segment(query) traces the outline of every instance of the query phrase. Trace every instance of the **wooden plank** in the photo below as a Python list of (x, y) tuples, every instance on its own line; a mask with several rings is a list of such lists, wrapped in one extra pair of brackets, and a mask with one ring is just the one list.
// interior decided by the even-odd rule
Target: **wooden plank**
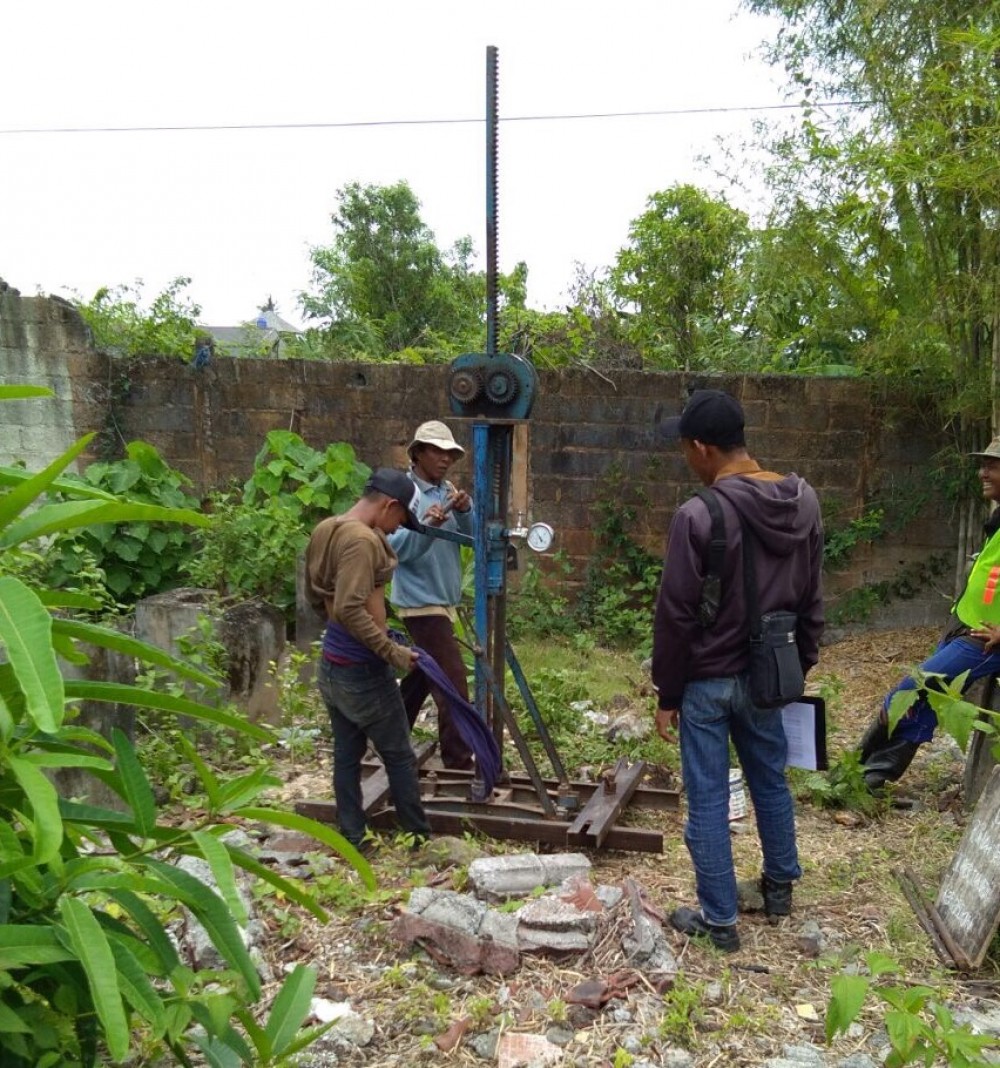
[(966, 828), (957, 850), (941, 881), (934, 907), (928, 911), (943, 925), (942, 937), (961, 952), (973, 969), (981, 964), (1000, 922), (1000, 766), (992, 772)]

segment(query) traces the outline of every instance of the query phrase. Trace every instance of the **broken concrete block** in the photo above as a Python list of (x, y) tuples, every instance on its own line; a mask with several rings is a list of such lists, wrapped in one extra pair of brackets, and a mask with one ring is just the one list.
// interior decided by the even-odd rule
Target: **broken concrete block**
[(508, 974), (517, 970), (521, 959), (515, 935), (516, 916), (508, 917), (489, 909), (469, 895), (428, 888), (419, 888), (411, 894), (408, 904), (394, 921), (391, 930), (393, 937), (405, 944), (418, 943), (439, 963), (450, 965), (464, 974)]
[(517, 941), (521, 949), (530, 952), (582, 952), (590, 947), (597, 927), (597, 914), (592, 911), (585, 911), (557, 898), (546, 896), (526, 904), (518, 913)]
[(540, 887), (558, 886), (574, 874), (588, 874), (592, 866), (584, 854), (552, 854), (542, 856), (524, 853), (475, 859), (468, 867), (469, 885), (479, 897), (488, 901), (500, 901), (527, 896)]

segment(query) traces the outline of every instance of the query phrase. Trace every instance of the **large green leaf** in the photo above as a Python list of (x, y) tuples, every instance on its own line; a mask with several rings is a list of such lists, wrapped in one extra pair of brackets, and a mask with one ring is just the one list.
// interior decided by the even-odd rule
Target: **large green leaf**
[(21, 1018), (21, 1016), (5, 1003), (0, 1002), (0, 1033), (31, 1033), (33, 1028)]
[(278, 892), (306, 909), (322, 922), (328, 922), (328, 915), (311, 894), (305, 890), (295, 881), (285, 878), (250, 854), (230, 844), (225, 845), (234, 862), (244, 870), (274, 887)]
[(107, 759), (90, 755), (71, 748), (63, 750), (34, 750), (23, 754), (20, 758), (39, 767), (67, 767), (84, 768), (111, 772), (115, 766)]
[(128, 889), (113, 889), (107, 892), (108, 896), (127, 912), (145, 938), (147, 943), (154, 951), (161, 962), (164, 974), (168, 974), (181, 965), (175, 946), (166, 933), (161, 922), (139, 895)]
[(108, 938), (115, 959), (120, 987), (123, 995), (130, 1005), (151, 1024), (156, 1034), (161, 1034), (165, 1026), (165, 1012), (162, 999), (150, 981), (144, 969), (125, 941), (114, 934), (109, 933)]
[(117, 768), (125, 793), (125, 797), (132, 811), (139, 832), (143, 837), (147, 837), (156, 824), (156, 807), (152, 788), (129, 740), (121, 730), (116, 728), (113, 732), (112, 737), (117, 759)]
[(272, 1005), (265, 1030), (270, 1039), (273, 1053), (280, 1056), (296, 1037), (309, 1010), (312, 996), (315, 987), (316, 975), (314, 969), (297, 965), (286, 979)]
[(52, 927), (35, 925), (2, 924), (0, 928), (0, 970), (8, 971), (19, 967), (49, 964), (74, 959), (74, 953), (61, 943)]
[(273, 742), (273, 735), (271, 731), (242, 717), (233, 715), (195, 702), (188, 699), (124, 684), (81, 680), (66, 680), (65, 689), (67, 698), (126, 704), (166, 711), (217, 724), (261, 741)]
[(51, 617), (34, 593), (17, 578), (0, 576), (0, 639), (6, 648), (7, 658), (15, 676), (17, 687), (24, 696), (27, 714), (41, 731), (53, 733), (62, 722), (65, 702), (63, 679), (60, 673), (51, 642)]
[(262, 766), (229, 782), (220, 790), (219, 799), (221, 811), (233, 811), (245, 805), (257, 798), (261, 791), (267, 788), (281, 785), (281, 780), (272, 775), (266, 766)]
[(90, 595), (76, 591), (48, 589), (36, 589), (36, 593), (43, 604), (48, 608), (76, 608), (88, 611), (99, 611), (103, 605), (99, 599)]
[(205, 929), (216, 949), (243, 977), (254, 999), (260, 996), (260, 981), (253, 963), (245, 947), (238, 927), (225, 904), (217, 894), (193, 876), (171, 865), (147, 858), (146, 866), (175, 888), (176, 897), (192, 912)]
[(50, 863), (58, 854), (63, 838), (63, 824), (59, 809), (58, 795), (53, 785), (39, 768), (22, 758), (8, 755), (6, 763), (31, 806), (31, 814), (34, 862), (38, 864)]
[(118, 983), (118, 974), (113, 953), (104, 932), (90, 908), (76, 898), (63, 894), (58, 901), (67, 936), (82, 965), (87, 978), (92, 1000), (103, 1029), (103, 1039), (114, 1062), (123, 1060), (129, 1049), (130, 1033)]
[(247, 922), (246, 910), (237, 888), (232, 860), (224, 845), (209, 831), (193, 830), (191, 836), (209, 865), (221, 894), (236, 921), (242, 926), (246, 926)]
[(183, 523), (206, 528), (212, 524), (212, 517), (187, 509), (178, 509), (126, 502), (94, 501), (73, 501), (43, 506), (10, 524), (0, 537), (0, 548), (7, 548), (58, 532), (105, 523), (116, 524), (139, 520)]
[[(58, 492), (70, 495), (80, 499), (95, 499), (109, 501), (118, 500), (113, 494), (77, 479), (69, 478), (56, 478), (47, 488), (49, 493)], [(18, 486), (34, 477), (34, 473), (23, 468), (0, 465), (0, 486)]]
[(41, 471), (32, 475), (0, 498), (0, 530), (5, 528), (31, 504), (47, 490), (51, 484), (76, 458), (89, 444), (94, 435), (89, 434), (79, 440), (58, 458)]
[(153, 645), (136, 639), (115, 629), (77, 620), (55, 619), (53, 623), (53, 631), (90, 644), (115, 651), (148, 663), (168, 668), (179, 676), (190, 679), (214, 690), (219, 686), (218, 679)]
[(343, 856), (356, 868), (368, 890), (374, 890), (376, 885), (374, 874), (369, 864), (347, 839), (327, 825), (315, 820), (287, 811), (248, 806), (236, 810), (235, 815), (248, 820), (255, 820), (280, 826), (306, 834), (327, 845)]
[(53, 389), (46, 387), (23, 384), (2, 384), (0, 388), (0, 400), (10, 400), (54, 396)]

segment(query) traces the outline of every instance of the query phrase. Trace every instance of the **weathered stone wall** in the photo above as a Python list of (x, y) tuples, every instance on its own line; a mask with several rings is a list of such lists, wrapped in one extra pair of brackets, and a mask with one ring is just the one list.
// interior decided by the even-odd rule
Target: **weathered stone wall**
[(74, 399), (77, 392), (90, 390), (92, 384), (72, 381), (74, 360), (81, 355), (92, 357), (89, 331), (73, 307), (59, 298), (24, 298), (0, 278), (0, 384), (45, 385), (53, 390), (54, 397), (4, 401), (0, 411), (0, 464), (9, 464), (19, 459), (28, 460), (34, 468), (43, 467), (63, 453), (78, 436), (75, 428)]
[[(745, 403), (751, 449), (764, 465), (808, 477), (838, 525), (862, 514), (887, 487), (923, 487), (931, 458), (944, 444), (939, 434), (861, 379), (718, 376), (706, 379), (674, 373), (542, 371), (539, 397), (528, 425), (527, 482), (530, 519), (549, 521), (558, 531), (557, 545), (581, 571), (592, 553), (598, 501), (617, 500), (636, 509), (635, 536), (651, 551), (660, 553), (671, 513), (695, 488), (678, 449), (657, 444), (652, 427), (658, 404), (678, 411), (690, 386), (708, 384), (730, 390)], [(55, 454), (78, 434), (108, 428), (119, 441), (146, 439), (203, 491), (249, 474), (268, 430), (292, 429), (317, 448), (337, 439), (350, 442), (365, 463), (405, 466), (405, 448), (414, 427), (425, 419), (446, 417), (461, 442), (469, 444), (469, 428), (447, 414), (446, 367), (219, 359), (201, 372), (174, 360), (120, 361), (85, 350), (85, 335), (71, 310), (59, 301), (20, 300), (22, 333), (3, 324), (4, 378), (55, 386), (64, 422), (51, 428), (52, 442), (19, 454), (31, 460)], [(918, 517), (898, 532), (853, 555), (847, 573), (830, 577), (828, 592), (887, 579), (902, 567), (952, 552), (956, 534), (946, 503), (932, 497)], [(938, 589), (900, 605), (888, 620), (914, 623), (943, 618), (949, 602), (950, 568)], [(6, 438), (16, 442), (26, 416), (7, 412)], [(456, 482), (472, 481), (468, 456), (455, 474)], [(5, 318), (12, 301), (0, 305)], [(24, 414), (32, 402), (18, 402)]]

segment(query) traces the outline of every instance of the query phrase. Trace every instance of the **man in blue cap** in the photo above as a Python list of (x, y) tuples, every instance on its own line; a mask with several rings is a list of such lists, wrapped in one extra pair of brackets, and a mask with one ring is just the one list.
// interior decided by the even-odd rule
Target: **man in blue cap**
[(694, 865), (699, 908), (678, 907), (669, 917), (674, 928), (690, 936), (705, 938), (726, 953), (739, 950), (737, 890), (728, 822), (730, 740), (734, 744), (753, 803), (763, 856), (763, 870), (759, 884), (770, 921), (791, 913), (792, 883), (801, 876), (797, 852), (793, 802), (785, 776), (787, 749), (780, 709), (758, 709), (749, 695), (749, 622), (744, 590), (742, 520), (756, 537), (758, 612), (793, 611), (797, 616), (795, 640), (803, 673), (816, 663), (823, 622), (821, 583), (822, 533), (817, 496), (803, 478), (763, 470), (746, 450), (743, 409), (736, 399), (720, 390), (696, 390), (679, 415), (659, 423), (662, 437), (679, 441), (689, 469), (717, 496), (726, 527), (718, 612), (710, 622), (699, 612), (712, 534), (711, 514), (701, 497), (690, 498), (675, 513), (669, 529), (663, 573), (655, 612), (652, 679), (658, 691), (657, 732), (667, 741), (679, 739), (687, 812), (685, 840)]

